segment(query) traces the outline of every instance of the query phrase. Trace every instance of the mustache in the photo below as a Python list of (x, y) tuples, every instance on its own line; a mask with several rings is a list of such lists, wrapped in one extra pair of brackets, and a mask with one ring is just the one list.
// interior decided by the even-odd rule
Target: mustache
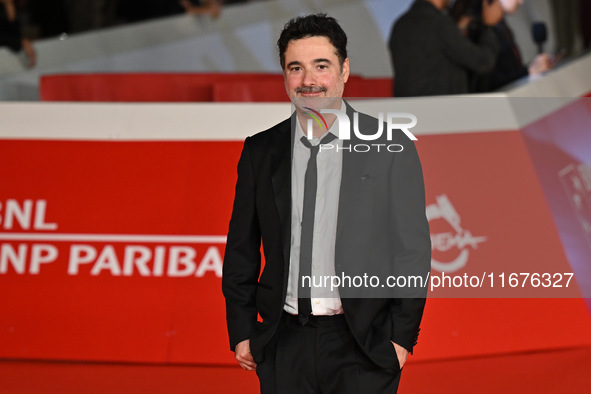
[(313, 93), (326, 92), (327, 90), (326, 88), (317, 86), (304, 86), (296, 89), (296, 93)]

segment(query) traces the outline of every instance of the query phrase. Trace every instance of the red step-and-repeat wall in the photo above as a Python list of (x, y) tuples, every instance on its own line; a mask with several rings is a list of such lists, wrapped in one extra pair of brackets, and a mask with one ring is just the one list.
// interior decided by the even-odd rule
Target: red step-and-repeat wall
[[(225, 309), (220, 287), (225, 238), (233, 199), (237, 161), (243, 143), (239, 141), (93, 141), (0, 139), (0, 358), (234, 364), (225, 329)], [(425, 174), (427, 209), (433, 242), (433, 275), (476, 276), (495, 281), (495, 293), (447, 293), (441, 288), (434, 288), (428, 304), (414, 360), (586, 345), (591, 344), (591, 322), (575, 276), (566, 287), (566, 275), (559, 283), (564, 287), (545, 289), (528, 279), (526, 285), (509, 286), (509, 273), (572, 273), (521, 132), (503, 131), (419, 136), (417, 144)]]

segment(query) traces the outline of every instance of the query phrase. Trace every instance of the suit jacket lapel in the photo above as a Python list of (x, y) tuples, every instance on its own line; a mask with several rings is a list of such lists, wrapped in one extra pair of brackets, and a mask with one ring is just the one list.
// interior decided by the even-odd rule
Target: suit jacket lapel
[(272, 143), (270, 155), (271, 161), (271, 179), (273, 187), (275, 204), (278, 212), (281, 226), (283, 245), (284, 261), (287, 274), (288, 271), (291, 237), (291, 165), (293, 148), (293, 133), (291, 125), (293, 121), (293, 116), (291, 121), (283, 122), (275, 134)]

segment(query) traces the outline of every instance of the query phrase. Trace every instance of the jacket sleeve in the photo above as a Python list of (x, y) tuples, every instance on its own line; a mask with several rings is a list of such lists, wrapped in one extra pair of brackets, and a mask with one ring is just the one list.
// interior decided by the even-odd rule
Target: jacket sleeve
[(391, 243), (394, 250), (394, 274), (397, 276), (414, 277), (418, 279), (415, 285), (402, 289), (392, 301), (390, 309), (392, 321), (392, 333), (391, 340), (411, 352), (416, 344), (426, 298), (428, 273), (430, 272), (431, 254), (431, 245), (429, 229), (425, 208), (425, 192), (421, 164), (413, 141), (404, 136), (399, 143), (404, 146), (404, 151), (396, 154), (391, 175), (391, 205), (390, 209)]
[(451, 23), (442, 23), (441, 32), (441, 43), (443, 52), (448, 57), (451, 62), (468, 69), (478, 74), (483, 74), (491, 71), (494, 67), (499, 47), (495, 35), (490, 27), (484, 27), (478, 43), (474, 43), (469, 39), (463, 36), (459, 29), (453, 22), (449, 21)]
[(222, 289), (226, 303), (226, 315), (231, 351), (240, 342), (249, 338), (257, 319), (257, 311), (255, 301), (257, 283), (261, 265), (261, 257), (260, 252), (261, 238), (256, 205), (256, 185), (249, 147), (249, 138), (246, 138), (238, 166), (238, 178), (236, 186), (235, 197), (226, 245), (223, 268)]

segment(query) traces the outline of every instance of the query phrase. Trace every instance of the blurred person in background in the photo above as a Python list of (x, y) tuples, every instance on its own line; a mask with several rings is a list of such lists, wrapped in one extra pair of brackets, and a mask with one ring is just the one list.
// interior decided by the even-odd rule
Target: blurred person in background
[(121, 20), (129, 22), (136, 22), (183, 13), (184, 10), (179, 0), (119, 0), (117, 6), (117, 15)]
[(118, 16), (125, 20), (132, 22), (140, 21), (186, 13), (194, 15), (208, 15), (214, 18), (218, 18), (221, 8), (221, 2), (218, 0), (119, 0), (117, 10)]
[(579, 15), (579, 25), (581, 30), (583, 45), (583, 50), (591, 49), (591, 23), (588, 22), (591, 17), (591, 0), (579, 1), (579, 7), (578, 11)]
[(68, 33), (70, 30), (67, 11), (67, 5), (65, 0), (29, 0), (27, 6), (30, 16), (30, 22), (38, 28), (38, 38), (54, 37), (59, 36), (63, 33)]
[(181, 0), (180, 3), (185, 10), (186, 13), (192, 15), (208, 15), (215, 19), (219, 17), (221, 10), (221, 3), (217, 0), (203, 0), (197, 4), (189, 0)]
[[(489, 73), (485, 75), (475, 75), (471, 90), (474, 92), (488, 92), (496, 90), (508, 84), (527, 76), (536, 77), (552, 69), (556, 59), (554, 59), (546, 53), (542, 53), (536, 56), (528, 66), (523, 63), (520, 51), (515, 41), (513, 32), (503, 16), (500, 22), (495, 25), (493, 29), (499, 46), (499, 50), (493, 70)], [(523, 3), (523, 0), (499, 0), (505, 15), (509, 15), (515, 13)]]
[(576, 54), (576, 44), (581, 32), (578, 15), (580, 9), (579, 0), (552, 0), (551, 3), (554, 16), (554, 28), (556, 35), (556, 52), (560, 52), (566, 57), (568, 57)]
[(36, 62), (36, 53), (29, 39), (22, 37), (20, 23), (17, 15), (17, 11), (14, 0), (0, 0), (0, 47), (7, 47), (11, 50), (16, 53), (23, 51), (26, 57), (26, 66), (30, 68), (35, 66)]
[(222, 6), (245, 3), (250, 2), (261, 1), (259, 0), (181, 0), (180, 2), (183, 7), (188, 14), (195, 15), (208, 15), (216, 20), (218, 18), (221, 12)]
[(498, 44), (489, 26), (495, 25), (503, 17), (497, 0), (490, 2), (486, 0), (482, 1), (481, 24), (475, 43), (463, 35), (457, 25), (444, 11), (449, 6), (450, 0), (415, 0), (410, 9), (395, 24), (390, 35), (389, 46), (395, 77), (393, 94), (397, 97), (464, 94), (469, 92), (469, 72), (486, 73), (491, 71), (495, 63)]

